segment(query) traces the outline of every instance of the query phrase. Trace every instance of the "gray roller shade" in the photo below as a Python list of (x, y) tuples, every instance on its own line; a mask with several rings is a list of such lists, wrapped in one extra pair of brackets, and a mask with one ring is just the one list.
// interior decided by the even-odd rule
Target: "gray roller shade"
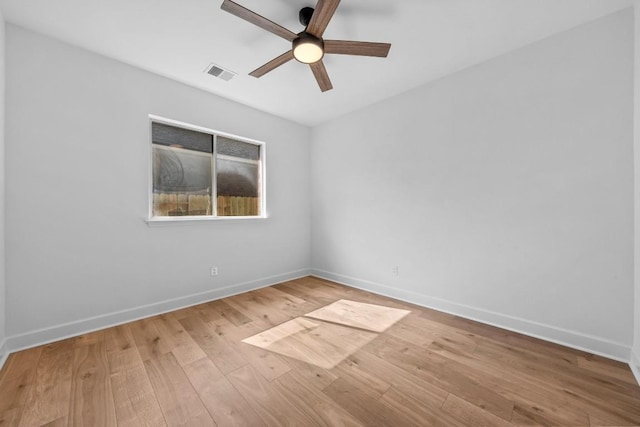
[(209, 134), (163, 124), (154, 122), (152, 125), (152, 142), (156, 144), (171, 146), (178, 146), (182, 148), (209, 153), (213, 153), (213, 136)]

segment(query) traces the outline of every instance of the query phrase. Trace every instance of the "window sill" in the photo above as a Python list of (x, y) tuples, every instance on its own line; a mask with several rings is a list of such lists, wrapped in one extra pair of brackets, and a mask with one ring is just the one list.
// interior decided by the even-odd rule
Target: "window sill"
[(217, 221), (247, 220), (259, 220), (266, 219), (269, 217), (262, 215), (264, 216), (221, 216), (217, 217), (209, 216), (197, 216), (165, 217), (151, 217), (146, 219), (147, 226), (177, 225), (178, 224), (195, 224), (200, 222)]

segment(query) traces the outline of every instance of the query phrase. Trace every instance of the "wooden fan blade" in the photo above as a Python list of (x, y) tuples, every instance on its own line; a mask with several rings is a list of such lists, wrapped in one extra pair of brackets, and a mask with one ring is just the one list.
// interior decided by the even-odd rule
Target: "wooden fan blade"
[(306, 31), (307, 32), (319, 38), (321, 38), (324, 32), (340, 2), (340, 0), (318, 0), (314, 12), (308, 25)]
[(391, 44), (387, 43), (365, 42), (355, 41), (333, 40), (324, 40), (324, 52), (327, 54), (335, 54), (358, 55), (364, 56), (385, 57), (387, 56), (391, 46)]
[(293, 41), (298, 35), (281, 26), (230, 0), (224, 0), (221, 6), (221, 9), (255, 25), (263, 29), (279, 36), (289, 41)]
[(280, 66), (294, 58), (292, 51), (290, 50), (268, 62), (250, 73), (248, 74), (254, 77), (258, 78)]
[(333, 87), (330, 80), (325, 67), (322, 61), (318, 61), (318, 62), (310, 64), (311, 69), (317, 81), (322, 92), (324, 92), (332, 89)]

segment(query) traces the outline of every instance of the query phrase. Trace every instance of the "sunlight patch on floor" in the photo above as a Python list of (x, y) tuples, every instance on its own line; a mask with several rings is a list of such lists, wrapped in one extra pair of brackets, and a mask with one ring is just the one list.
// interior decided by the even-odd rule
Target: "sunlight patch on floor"
[(326, 369), (330, 369), (377, 337), (378, 333), (382, 332), (410, 313), (410, 311), (347, 300), (339, 300), (322, 308), (274, 327), (243, 340), (243, 342)]
[(407, 310), (398, 309), (371, 304), (347, 300), (340, 300), (312, 312), (306, 314), (305, 317), (328, 321), (339, 324), (368, 330), (381, 333), (411, 312)]

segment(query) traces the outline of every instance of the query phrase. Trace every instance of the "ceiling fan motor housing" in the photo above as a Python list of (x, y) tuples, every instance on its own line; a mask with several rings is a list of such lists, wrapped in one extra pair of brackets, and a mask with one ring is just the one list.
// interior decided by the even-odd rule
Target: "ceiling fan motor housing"
[(306, 28), (308, 25), (314, 12), (314, 8), (310, 7), (303, 7), (299, 12), (299, 22)]

